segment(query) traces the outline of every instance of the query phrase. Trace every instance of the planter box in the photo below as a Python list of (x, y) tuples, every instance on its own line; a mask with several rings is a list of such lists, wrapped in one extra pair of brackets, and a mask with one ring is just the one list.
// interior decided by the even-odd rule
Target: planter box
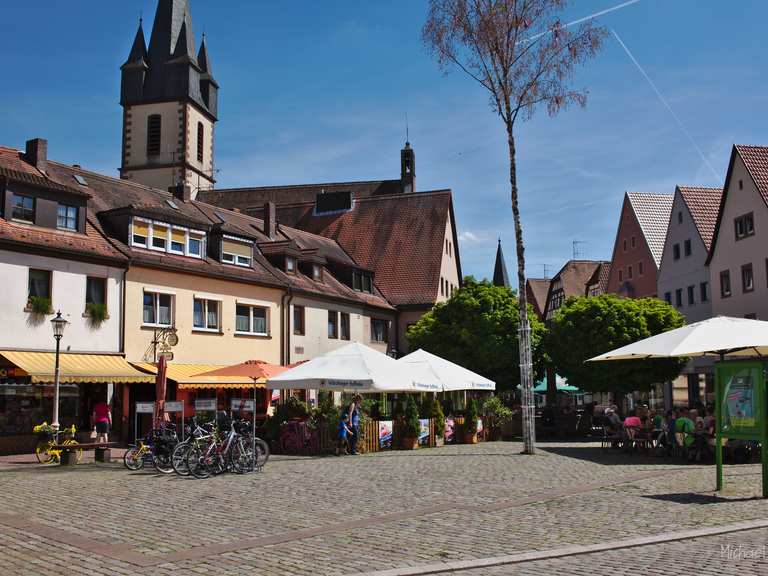
[(477, 444), (478, 442), (478, 437), (477, 433), (472, 433), (464, 432), (462, 435), (462, 439), (464, 444)]
[(436, 447), (440, 447), (445, 445), (445, 441), (444, 437), (439, 436), (435, 436), (435, 445)]
[(419, 448), (419, 441), (418, 437), (403, 437), (401, 441), (401, 450), (415, 450)]

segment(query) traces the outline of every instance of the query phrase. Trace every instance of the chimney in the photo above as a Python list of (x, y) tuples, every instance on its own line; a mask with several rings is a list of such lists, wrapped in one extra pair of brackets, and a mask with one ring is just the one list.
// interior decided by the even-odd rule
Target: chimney
[(264, 213), (263, 217), (264, 223), (264, 234), (268, 236), (271, 241), (276, 238), (277, 227), (276, 206), (274, 202), (267, 202), (264, 206)]
[(40, 138), (27, 140), (26, 145), (25, 160), (36, 167), (40, 171), (45, 173), (47, 170), (47, 140)]
[(187, 184), (180, 184), (173, 186), (169, 187), (168, 190), (172, 193), (174, 197), (183, 202), (189, 202), (191, 199), (191, 187)]

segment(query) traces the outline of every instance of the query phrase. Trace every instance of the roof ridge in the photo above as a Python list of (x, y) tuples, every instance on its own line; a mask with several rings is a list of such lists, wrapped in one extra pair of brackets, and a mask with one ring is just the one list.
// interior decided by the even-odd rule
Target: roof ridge
[(290, 184), (259, 186), (249, 186), (230, 188), (223, 188), (208, 190), (211, 192), (237, 192), (253, 190), (282, 189), (280, 188), (303, 188), (325, 186), (338, 186), (349, 185), (370, 184), (384, 182), (399, 182), (399, 179), (373, 179), (371, 180), (336, 182), (322, 182), (312, 183)]
[(77, 166), (49, 159), (47, 163), (56, 165), (69, 170), (82, 172), (89, 176), (116, 181), (133, 186), (134, 187), (171, 197), (175, 197), (171, 192), (157, 188), (156, 188), (131, 180), (119, 178), (98, 172), (85, 168), (78, 164)]

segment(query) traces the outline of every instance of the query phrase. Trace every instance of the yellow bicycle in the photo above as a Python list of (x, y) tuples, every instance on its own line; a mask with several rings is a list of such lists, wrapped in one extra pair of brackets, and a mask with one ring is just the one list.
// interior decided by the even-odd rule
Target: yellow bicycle
[(145, 460), (151, 452), (151, 447), (142, 440), (139, 440), (137, 445), (133, 446), (125, 452), (123, 460), (124, 460), (124, 465), (130, 470), (138, 470), (144, 467)]
[[(72, 445), (79, 443), (71, 437), (59, 442), (59, 437), (63, 435), (72, 436), (76, 433), (76, 427), (73, 425), (69, 428), (58, 430), (44, 421), (43, 423), (34, 427), (33, 432), (40, 438), (35, 449), (35, 454), (38, 462), (47, 464), (60, 462), (62, 450), (54, 448), (58, 445)], [(83, 451), (81, 450), (75, 450), (76, 462), (80, 463)]]

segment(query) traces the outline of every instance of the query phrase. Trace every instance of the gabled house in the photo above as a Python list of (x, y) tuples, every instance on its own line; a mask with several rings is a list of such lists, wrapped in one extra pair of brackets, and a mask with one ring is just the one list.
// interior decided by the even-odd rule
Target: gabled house
[(641, 192), (627, 192), (624, 198), (612, 256), (607, 291), (625, 297), (636, 298), (657, 297), (657, 276), (662, 256), (672, 205), (673, 195)]
[(708, 260), (713, 315), (768, 319), (768, 205), (768, 147), (735, 145), (732, 151), (719, 208)]
[(712, 310), (710, 280), (710, 274), (706, 264), (708, 257), (722, 195), (722, 189), (716, 188), (688, 187), (678, 186), (675, 190), (667, 234), (658, 277), (658, 296), (676, 307), (686, 318), (687, 323), (693, 323), (711, 317)]
[(527, 301), (533, 308), (539, 320), (543, 320), (551, 279), (540, 279), (530, 278), (526, 280), (526, 297)]
[(604, 261), (595, 271), (590, 279), (587, 281), (584, 296), (598, 296), (606, 293), (610, 274), (610, 262)]
[(592, 279), (594, 275), (605, 263), (600, 261), (571, 260), (566, 263), (550, 281), (544, 312), (544, 320), (550, 321), (568, 297), (575, 296), (584, 296), (586, 291), (588, 282)]

